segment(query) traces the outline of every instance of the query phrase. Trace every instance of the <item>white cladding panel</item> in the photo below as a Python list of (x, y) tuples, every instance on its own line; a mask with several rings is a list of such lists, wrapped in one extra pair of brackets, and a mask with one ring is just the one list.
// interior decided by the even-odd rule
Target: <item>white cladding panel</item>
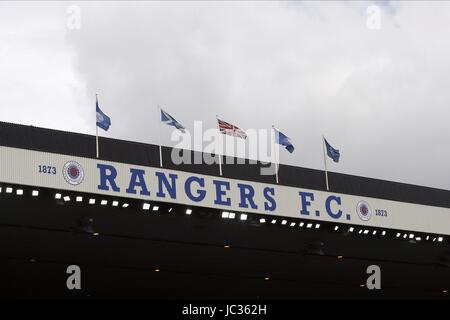
[[(222, 209), (227, 211), (256, 213), (274, 216), (309, 219), (316, 220), (412, 231), (450, 235), (450, 209), (438, 207), (420, 205), (380, 199), (304, 189), (279, 185), (237, 180), (164, 169), (148, 167), (63, 155), (5, 147), (0, 147), (0, 182), (50, 188), (140, 199), (150, 201), (151, 200)], [(120, 188), (119, 192), (114, 192), (109, 184), (109, 190), (100, 190), (101, 179), (98, 164), (111, 166), (117, 171), (116, 184)], [(176, 198), (172, 199), (164, 187), (165, 197), (157, 197), (159, 182), (156, 172), (164, 173), (169, 181), (169, 174), (176, 174)], [(131, 175), (130, 170), (145, 170), (145, 183), (151, 195), (140, 195), (141, 187), (136, 187), (137, 194), (126, 192), (130, 185)], [(74, 160), (80, 165), (83, 177), (82, 182), (75, 185), (70, 184), (63, 174), (65, 165)], [(205, 187), (200, 187), (196, 181), (190, 185), (192, 192), (196, 197), (198, 190), (206, 190), (206, 197), (198, 202), (191, 200), (186, 193), (185, 183), (188, 178), (193, 176), (204, 179)], [(231, 206), (215, 204), (217, 196), (215, 181), (228, 182), (231, 190), (225, 192), (222, 198), (230, 198)], [(253, 199), (258, 208), (246, 208), (240, 207), (242, 193), (250, 190), (239, 188), (238, 184), (250, 185), (254, 192)], [(365, 220), (360, 217), (358, 210), (367, 210), (366, 205), (357, 206), (362, 201), (369, 206)], [(272, 197), (276, 204), (275, 210), (266, 210), (265, 205), (271, 206)], [(302, 197), (299, 193), (313, 193), (314, 200), (309, 196)], [(275, 195), (264, 193), (265, 188), (273, 189)], [(309, 215), (300, 213), (305, 205)], [(327, 198), (330, 205), (326, 208)], [(341, 209), (342, 215), (338, 214)]]

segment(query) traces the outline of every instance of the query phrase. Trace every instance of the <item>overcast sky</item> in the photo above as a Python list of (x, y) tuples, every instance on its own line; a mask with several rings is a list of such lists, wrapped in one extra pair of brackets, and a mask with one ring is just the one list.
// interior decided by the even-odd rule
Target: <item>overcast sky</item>
[[(450, 189), (450, 2), (365, 2), (361, 1), (317, 2), (187, 2), (4, 2), (0, 3), (0, 120), (91, 134), (95, 132), (95, 93), (99, 92), (101, 109), (112, 118), (113, 126), (104, 136), (158, 144), (158, 127), (156, 105), (160, 104), (190, 131), (195, 120), (202, 120), (205, 128), (216, 128), (215, 114), (243, 128), (270, 128), (273, 123), (292, 139), (296, 149), (292, 155), (281, 149), (281, 163), (323, 169), (322, 134), (341, 152), (341, 163), (329, 165), (332, 171)], [(380, 29), (367, 28), (367, 7), (376, 3), (382, 12)], [(81, 11), (80, 29), (67, 28), (71, 15), (66, 11), (70, 5), (77, 5)], [(161, 129), (163, 144), (170, 145), (171, 128), (166, 126)]]

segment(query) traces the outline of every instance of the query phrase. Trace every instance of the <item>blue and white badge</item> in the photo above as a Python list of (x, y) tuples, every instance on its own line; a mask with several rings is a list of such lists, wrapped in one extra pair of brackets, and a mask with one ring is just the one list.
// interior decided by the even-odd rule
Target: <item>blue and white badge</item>
[(362, 221), (367, 221), (371, 219), (372, 213), (371, 209), (368, 203), (364, 201), (360, 201), (357, 205), (357, 208), (356, 208), (358, 216), (359, 216)]
[(74, 161), (69, 161), (64, 165), (63, 170), (63, 174), (64, 178), (69, 184), (74, 185), (78, 185), (82, 183), (84, 179), (84, 173), (83, 169), (80, 164)]

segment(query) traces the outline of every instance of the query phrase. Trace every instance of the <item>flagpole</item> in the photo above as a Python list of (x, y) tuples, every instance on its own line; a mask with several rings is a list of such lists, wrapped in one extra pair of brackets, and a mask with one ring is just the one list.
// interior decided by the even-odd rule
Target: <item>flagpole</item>
[(278, 153), (279, 155), (279, 147), (277, 146), (275, 146), (275, 128), (273, 124), (272, 126), (272, 146), (275, 159), (273, 160), (275, 165), (275, 169), (276, 183), (279, 184), (279, 180), (278, 173), (279, 165), (277, 161), (279, 158)]
[(326, 180), (326, 186), (328, 192), (329, 190), (329, 185), (328, 176), (327, 163), (325, 151), (326, 148), (325, 143), (325, 139), (323, 135), (322, 134), (323, 142), (323, 148), (324, 160), (324, 164)]
[(98, 160), (99, 156), (99, 142), (98, 131), (97, 118), (97, 114), (98, 98), (98, 94), (96, 94), (96, 112), (95, 110), (96, 117), (95, 115), (96, 123), (96, 157)]
[[(219, 147), (221, 147), (220, 142), (220, 140), (219, 142), (221, 136), (220, 135), (220, 129), (218, 126), (218, 148), (217, 152), (219, 159), (219, 172), (221, 177), (222, 175), (222, 165), (221, 152), (219, 152)], [(219, 127), (218, 120), (218, 115), (216, 115), (217, 124)]]
[[(159, 148), (160, 166), (161, 167), (163, 166), (162, 153), (161, 136), (161, 120), (159, 119), (158, 124), (158, 130)], [(159, 105), (157, 105), (157, 109), (158, 115), (159, 118), (161, 117), (161, 109)]]

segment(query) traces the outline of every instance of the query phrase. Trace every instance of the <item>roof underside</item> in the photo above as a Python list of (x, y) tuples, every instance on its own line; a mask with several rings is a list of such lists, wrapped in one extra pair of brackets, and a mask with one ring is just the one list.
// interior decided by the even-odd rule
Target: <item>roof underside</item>
[[(131, 206), (127, 209), (106, 207), (55, 201), (52, 191), (42, 191), (38, 199), (0, 195), (1, 210), (0, 215), (0, 262), (0, 297), (17, 298), (129, 298), (160, 299), (224, 299), (401, 298), (449, 298), (443, 291), (450, 287), (450, 270), (442, 262), (442, 257), (448, 255), (447, 243), (414, 243), (385, 238), (334, 233), (323, 230), (307, 230), (278, 225), (245, 223), (239, 220), (225, 221), (217, 213), (206, 211), (186, 215), (182, 206), (169, 213), (161, 208), (158, 213), (144, 212)], [(82, 273), (82, 292), (66, 290), (66, 267), (74, 264), (80, 266)], [(374, 292), (362, 287), (368, 277), (366, 270), (369, 265), (380, 265), (382, 290)], [(77, 228), (80, 220), (87, 217), (92, 218), (98, 237)], [(310, 248), (320, 242), (320, 252)]]

